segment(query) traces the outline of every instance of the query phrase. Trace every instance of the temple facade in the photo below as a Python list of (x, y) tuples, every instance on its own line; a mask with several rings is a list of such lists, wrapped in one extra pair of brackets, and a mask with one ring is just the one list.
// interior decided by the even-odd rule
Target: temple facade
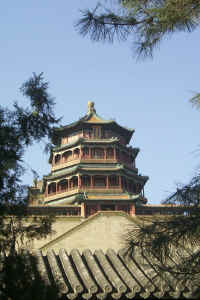
[(105, 120), (96, 113), (93, 102), (88, 102), (88, 113), (76, 122), (68, 125), (57, 128), (52, 138), (53, 148), (49, 160), (51, 167), (51, 172), (40, 181), (35, 181), (35, 186), (30, 188), (29, 207), (48, 207), (58, 213), (71, 216), (81, 216), (86, 218), (100, 211), (123, 211), (130, 215), (134, 215), (136, 206), (142, 206), (146, 204), (147, 200), (144, 196), (144, 186), (149, 177), (140, 175), (136, 166), (136, 159), (139, 149), (128, 145), (135, 130), (123, 127), (113, 120)]

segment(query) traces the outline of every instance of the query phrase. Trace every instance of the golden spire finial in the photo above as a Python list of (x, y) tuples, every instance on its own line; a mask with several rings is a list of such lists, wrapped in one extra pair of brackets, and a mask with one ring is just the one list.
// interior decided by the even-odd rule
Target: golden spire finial
[(88, 103), (88, 114), (92, 113), (92, 112), (96, 113), (96, 111), (94, 107), (94, 102), (90, 101)]

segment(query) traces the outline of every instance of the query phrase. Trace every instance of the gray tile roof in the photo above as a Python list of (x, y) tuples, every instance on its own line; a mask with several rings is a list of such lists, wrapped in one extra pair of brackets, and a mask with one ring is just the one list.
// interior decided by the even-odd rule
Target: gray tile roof
[(61, 297), (62, 295), (68, 299), (132, 299), (136, 297), (140, 297), (146, 299), (150, 297), (161, 298), (165, 298), (170, 297), (175, 299), (180, 298), (191, 298), (193, 294), (199, 287), (200, 280), (194, 276), (190, 279), (181, 278), (168, 273), (162, 274), (158, 273), (149, 260), (137, 255), (134, 259), (123, 256), (123, 249), (117, 253), (112, 249), (108, 249), (106, 253), (101, 250), (97, 250), (93, 253), (88, 249), (81, 254), (78, 249), (74, 249), (69, 253), (61, 248), (57, 256), (51, 249), (44, 255), (38, 250), (36, 254), (38, 258), (38, 267), (41, 275), (45, 282), (50, 285), (56, 282), (59, 287)]

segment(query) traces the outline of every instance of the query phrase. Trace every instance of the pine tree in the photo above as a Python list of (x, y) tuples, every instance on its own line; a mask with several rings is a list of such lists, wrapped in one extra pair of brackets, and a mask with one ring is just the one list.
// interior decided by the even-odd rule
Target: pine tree
[(52, 216), (33, 217), (31, 221), (28, 217), (27, 210), (28, 187), (22, 184), (21, 177), (25, 171), (24, 154), (27, 148), (35, 142), (45, 141), (46, 145), (50, 147), (46, 140), (51, 138), (54, 126), (61, 120), (56, 118), (53, 111), (54, 105), (54, 99), (48, 94), (48, 84), (44, 79), (42, 73), (38, 75), (34, 75), (21, 86), (21, 93), (30, 101), (26, 108), (20, 106), (18, 103), (14, 103), (13, 110), (0, 106), (0, 268), (1, 272), (0, 281), (0, 295), (1, 299), (32, 299), (29, 294), (27, 288), (30, 282), (34, 283), (31, 288), (33, 293), (35, 282), (29, 265), (30, 261), (24, 253), (33, 239), (37, 239), (45, 237), (51, 232), (51, 227), (53, 220)]

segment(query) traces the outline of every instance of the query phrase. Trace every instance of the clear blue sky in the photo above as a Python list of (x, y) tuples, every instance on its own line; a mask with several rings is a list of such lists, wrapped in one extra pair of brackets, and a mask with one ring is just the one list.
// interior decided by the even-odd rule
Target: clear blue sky
[[(23, 82), (29, 78), (33, 72), (39, 73), (44, 71), (44, 76), (50, 83), (50, 93), (56, 98), (56, 116), (63, 116), (63, 125), (75, 121), (86, 113), (88, 100), (94, 101), (97, 113), (107, 119), (115, 119), (119, 124), (135, 129), (135, 133), (130, 145), (141, 148), (136, 162), (139, 172), (150, 177), (145, 189), (149, 202), (157, 204), (175, 189), (177, 182), (186, 182), (190, 179), (199, 163), (199, 129), (200, 111), (196, 111), (188, 101), (195, 91), (200, 91), (199, 72), (199, 55), (200, 41), (199, 37), (200, 29), (191, 34), (181, 33), (162, 43), (153, 60), (138, 62), (134, 59), (131, 49), (131, 38), (128, 42), (121, 44), (117, 43), (113, 44), (92, 43), (88, 38), (83, 38), (74, 30), (74, 24), (80, 16), (79, 10), (88, 7), (94, 2), (82, 0), (74, 1), (61, 0), (57, 1), (22, 0), (20, 1), (2, 1), (0, 5), (0, 41), (1, 45), (0, 66), (1, 99), (0, 104), (11, 107), (14, 99), (25, 105), (25, 101), (19, 93), (19, 88)], [(37, 145), (27, 151), (25, 158), (27, 165), (37, 170), (40, 176), (49, 173), (48, 157), (43, 154), (43, 145)], [(24, 183), (32, 184), (32, 176), (29, 170), (24, 177)]]

